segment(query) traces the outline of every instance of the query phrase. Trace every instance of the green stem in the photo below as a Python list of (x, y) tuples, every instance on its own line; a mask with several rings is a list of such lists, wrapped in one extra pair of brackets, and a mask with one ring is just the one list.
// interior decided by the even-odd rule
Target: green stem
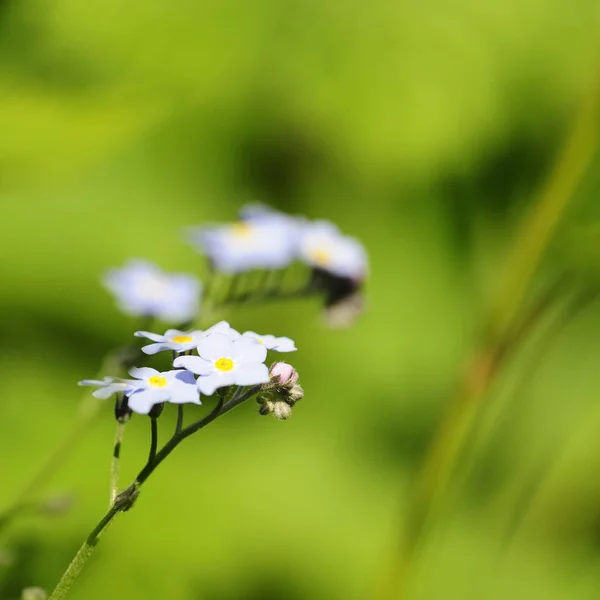
[(87, 562), (93, 553), (99, 541), (101, 533), (111, 522), (122, 509), (114, 503), (108, 511), (88, 536), (80, 548), (67, 569), (64, 573), (48, 600), (62, 600), (66, 597), (74, 582), (78, 578)]
[(125, 419), (118, 419), (116, 427), (115, 438), (113, 449), (113, 454), (111, 462), (110, 477), (110, 502), (109, 506), (113, 505), (118, 492), (119, 484), (120, 460), (121, 449), (126, 421)]
[(182, 430), (184, 421), (184, 406), (183, 404), (179, 404), (177, 408), (178, 408), (177, 419), (175, 431), (175, 435), (179, 434)]
[[(0, 533), (5, 529), (15, 515), (20, 511), (19, 507), (28, 502), (42, 489), (72, 453), (74, 448), (85, 435), (104, 405), (86, 391), (80, 402), (78, 412), (74, 422), (63, 439), (17, 496), (11, 505), (0, 514)], [(109, 372), (117, 374), (128, 365), (133, 363), (140, 353), (138, 346), (127, 346), (110, 352), (104, 357), (98, 376), (102, 376)]]
[(425, 527), (431, 520), (449, 483), (458, 458), (467, 439), (480, 401), (493, 381), (511, 345), (511, 329), (533, 277), (537, 271), (545, 250), (564, 212), (593, 157), (598, 138), (598, 96), (595, 90), (594, 95), (583, 105), (534, 210), (524, 224), (508, 260), (500, 291), (490, 312), (486, 338), (464, 375), (459, 391), (452, 401), (448, 412), (427, 452), (407, 518), (408, 528), (401, 546), (393, 559), (392, 574), (376, 592), (378, 598), (404, 598), (407, 593), (408, 576)]
[(598, 124), (600, 113), (599, 89), (595, 88), (584, 100), (553, 168), (543, 188), (537, 205), (522, 225), (521, 231), (510, 253), (491, 314), (490, 323), (491, 335), (497, 337), (510, 323), (521, 305), (530, 283), (543, 257), (545, 250), (555, 231), (560, 220), (582, 179), (594, 156), (598, 142)]
[(139, 493), (141, 487), (155, 470), (182, 441), (247, 400), (259, 391), (260, 386), (253, 386), (240, 395), (226, 402), (221, 398), (213, 410), (203, 418), (176, 433), (172, 437), (159, 452), (152, 453), (148, 462), (128, 488), (117, 496), (112, 506), (88, 536), (65, 572), (48, 600), (61, 600), (66, 597), (73, 584), (79, 576), (99, 541), (101, 533), (111, 522), (119, 512), (126, 512), (132, 507)]
[(158, 444), (158, 422), (157, 417), (151, 415), (150, 419), (151, 427), (151, 443), (148, 460), (148, 464), (152, 463), (156, 456)]
[(141, 486), (154, 471), (181, 442), (219, 417), (225, 414), (255, 395), (259, 390), (261, 386), (253, 386), (240, 395), (226, 402), (221, 398), (213, 410), (203, 418), (183, 429), (178, 433), (175, 434), (155, 456), (153, 460), (148, 462), (135, 479), (135, 485)]

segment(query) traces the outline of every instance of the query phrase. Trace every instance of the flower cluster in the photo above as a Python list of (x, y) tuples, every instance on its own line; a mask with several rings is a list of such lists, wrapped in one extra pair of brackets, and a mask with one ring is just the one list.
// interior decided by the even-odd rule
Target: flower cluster
[(273, 414), (278, 420), (286, 420), (292, 415), (292, 409), (298, 401), (304, 397), (304, 392), (302, 388), (298, 383), (299, 376), (297, 371), (290, 364), (282, 362), (278, 362), (273, 364), (269, 372), (270, 378), (269, 384), (263, 386), (263, 392), (257, 397), (257, 401), (260, 406), (259, 411), (261, 415)]
[(265, 363), (268, 350), (287, 352), (297, 350), (291, 338), (259, 334), (249, 331), (241, 333), (232, 328), (227, 321), (222, 321), (205, 330), (182, 331), (170, 329), (161, 335), (145, 331), (136, 331), (135, 336), (148, 339), (153, 342), (143, 347), (142, 351), (149, 355), (164, 351), (174, 352), (173, 370), (161, 372), (149, 367), (133, 367), (129, 372), (132, 379), (106, 377), (102, 380), (82, 380), (79, 384), (94, 386), (98, 388), (92, 395), (99, 398), (107, 398), (114, 394), (120, 394), (127, 398), (127, 409), (140, 414), (148, 414), (154, 406), (167, 402), (177, 404), (201, 404), (201, 395), (209, 396), (224, 388), (254, 386), (271, 383), (272, 377)]
[(368, 262), (364, 247), (354, 238), (343, 235), (335, 225), (326, 221), (314, 221), (281, 213), (260, 205), (251, 205), (241, 210), (238, 223), (194, 228), (190, 232), (190, 241), (207, 256), (216, 270), (226, 273), (239, 273), (254, 269), (270, 269), (285, 268), (297, 259), (314, 268), (325, 270), (338, 277), (348, 277), (358, 281), (364, 280), (367, 274)]
[(194, 228), (190, 230), (189, 239), (196, 248), (207, 256), (213, 269), (224, 274), (241, 274), (254, 270), (284, 270), (297, 260), (308, 266), (311, 272), (311, 279), (302, 291), (324, 293), (326, 312), (329, 323), (335, 325), (350, 324), (362, 309), (362, 296), (360, 292), (368, 273), (368, 259), (363, 245), (355, 238), (342, 234), (334, 224), (326, 221), (311, 221), (304, 218), (287, 215), (260, 205), (250, 205), (241, 210), (237, 223)]
[[(257, 289), (238, 291), (233, 283), (224, 301), (225, 304), (255, 299), (293, 297), (311, 294), (324, 295), (327, 320), (332, 325), (349, 325), (361, 311), (363, 306), (361, 290), (368, 273), (368, 261), (365, 249), (359, 241), (343, 234), (330, 222), (288, 215), (259, 204), (243, 206), (235, 223), (191, 228), (187, 237), (193, 246), (207, 256), (213, 272), (238, 277), (253, 271), (261, 271), (267, 275)], [(185, 328), (198, 315), (203, 288), (194, 276), (180, 273), (166, 273), (150, 262), (137, 259), (128, 261), (123, 268), (110, 270), (104, 278), (104, 285), (116, 298), (119, 306), (126, 313), (133, 316), (159, 319)], [(270, 287), (268, 275), (275, 273), (283, 274), (296, 260), (308, 266), (310, 276), (299, 289), (281, 289), (281, 278), (275, 277), (276, 284)], [(151, 353), (166, 349), (177, 350), (180, 346), (174, 346), (157, 335)], [(167, 339), (179, 336), (177, 330), (169, 330), (165, 335)], [(215, 298), (210, 297), (211, 303), (219, 305)], [(188, 341), (192, 349), (197, 340)]]

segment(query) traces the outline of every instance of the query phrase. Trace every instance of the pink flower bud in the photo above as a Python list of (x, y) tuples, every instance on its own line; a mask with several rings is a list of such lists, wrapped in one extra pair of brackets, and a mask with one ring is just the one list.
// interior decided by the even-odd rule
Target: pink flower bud
[(290, 364), (283, 362), (278, 362), (273, 364), (270, 370), (270, 378), (278, 378), (278, 383), (282, 385), (294, 385), (298, 380), (299, 376), (297, 371)]

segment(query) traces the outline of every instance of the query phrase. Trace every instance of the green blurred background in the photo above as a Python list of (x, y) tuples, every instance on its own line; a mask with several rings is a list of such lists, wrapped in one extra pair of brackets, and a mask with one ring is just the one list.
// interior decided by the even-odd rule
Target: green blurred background
[[(136, 324), (120, 314), (98, 281), (104, 269), (143, 256), (167, 269), (203, 273), (204, 261), (181, 241), (184, 226), (233, 218), (242, 203), (259, 200), (290, 212), (331, 220), (366, 244), (372, 265), (366, 314), (348, 331), (328, 331), (314, 302), (248, 307), (222, 314), (237, 328), (292, 336), (301, 350), (292, 357), (307, 394), (288, 423), (260, 417), (250, 403), (189, 440), (150, 480), (135, 508), (111, 527), (72, 595), (73, 599), (272, 600), (371, 598), (405, 526), (402, 518), (422, 457), (457, 383), (496, 288), (498, 274), (519, 223), (537, 197), (580, 102), (599, 78), (600, 6), (597, 0), (409, 1), (224, 1), (0, 0), (0, 332), (0, 506), (8, 505), (69, 428), (81, 394), (75, 382), (94, 375), (106, 350), (128, 342)], [(420, 548), (409, 594), (411, 599), (597, 599), (600, 595), (600, 409), (599, 305), (595, 302), (546, 343), (534, 334), (492, 389), (449, 500)], [(2, 545), (0, 598), (16, 600), (26, 584), (52, 588), (82, 540), (106, 508), (114, 423), (110, 404), (46, 489), (47, 494), (73, 492), (76, 504), (64, 517), (25, 517), (14, 523)], [(543, 274), (550, 281), (565, 265), (591, 286), (600, 270), (598, 162), (588, 172), (545, 260)], [(137, 417), (128, 428), (123, 449), (125, 483), (145, 460), (148, 443), (147, 421)]]

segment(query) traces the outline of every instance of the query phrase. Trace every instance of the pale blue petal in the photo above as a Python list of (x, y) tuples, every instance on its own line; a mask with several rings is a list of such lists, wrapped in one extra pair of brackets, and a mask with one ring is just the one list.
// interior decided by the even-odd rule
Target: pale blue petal
[(116, 386), (106, 386), (92, 392), (92, 396), (101, 400), (107, 399), (114, 394), (120, 391), (124, 391), (124, 388), (117, 389)]
[(264, 337), (257, 333), (252, 331), (245, 331), (242, 335), (242, 337), (245, 337), (256, 340), (258, 342), (260, 342)]
[(170, 392), (160, 389), (147, 389), (145, 390), (137, 391), (129, 396), (128, 403), (130, 409), (139, 414), (148, 414), (154, 405), (169, 400)]
[(248, 385), (254, 385), (269, 382), (270, 378), (269, 375), (269, 371), (266, 365), (262, 364), (258, 364), (245, 364), (240, 366), (235, 372), (235, 384), (243, 386)]
[(297, 349), (294, 342), (291, 338), (285, 337), (275, 338), (273, 345), (269, 348), (279, 352), (289, 352), (296, 351)]
[(129, 374), (133, 377), (140, 379), (146, 379), (159, 374), (159, 372), (155, 369), (147, 367), (137, 368), (139, 367), (133, 367), (129, 370)]
[(175, 370), (168, 373), (175, 373), (174, 378), (177, 382), (181, 382), (185, 384), (189, 384), (196, 385), (196, 379), (193, 374), (188, 370)]
[(203, 358), (207, 360), (214, 361), (222, 357), (231, 357), (234, 343), (226, 334), (220, 333), (215, 333), (200, 339), (198, 343), (198, 354)]
[(205, 329), (204, 335), (206, 336), (211, 335), (217, 333), (221, 333), (227, 335), (231, 339), (235, 339), (239, 337), (240, 333), (231, 327), (231, 325), (226, 321), (220, 321), (206, 330)]
[(98, 380), (86, 379), (87, 380), (82, 380), (78, 382), (79, 387), (80, 386), (103, 386), (107, 385), (107, 382), (102, 380)]
[(169, 340), (173, 337), (178, 336), (188, 336), (191, 334), (188, 332), (175, 329), (169, 329), (165, 332), (164, 336), (165, 340)]
[(171, 349), (169, 345), (163, 342), (164, 343), (155, 343), (147, 345), (142, 347), (142, 351), (148, 355), (153, 355), (157, 353), (162, 351)]
[(267, 350), (266, 346), (249, 337), (242, 337), (232, 343), (233, 349), (232, 358), (236, 361), (255, 363), (260, 363), (265, 361), (267, 354)]
[(205, 395), (210, 396), (219, 388), (235, 384), (235, 371), (228, 371), (230, 372), (216, 373), (207, 376), (199, 377), (197, 381), (197, 386), (201, 393)]
[(195, 356), (180, 356), (175, 359), (173, 363), (173, 367), (186, 369), (199, 375), (206, 375), (213, 372), (214, 368), (211, 362), (202, 359), (202, 358)]
[(197, 404), (201, 404), (199, 393), (196, 383), (192, 378), (192, 384), (186, 383), (174, 384), (169, 402), (176, 404), (192, 403)]
[(134, 333), (134, 336), (142, 338), (145, 338), (155, 342), (164, 342), (165, 340), (165, 336), (145, 331), (138, 331)]

